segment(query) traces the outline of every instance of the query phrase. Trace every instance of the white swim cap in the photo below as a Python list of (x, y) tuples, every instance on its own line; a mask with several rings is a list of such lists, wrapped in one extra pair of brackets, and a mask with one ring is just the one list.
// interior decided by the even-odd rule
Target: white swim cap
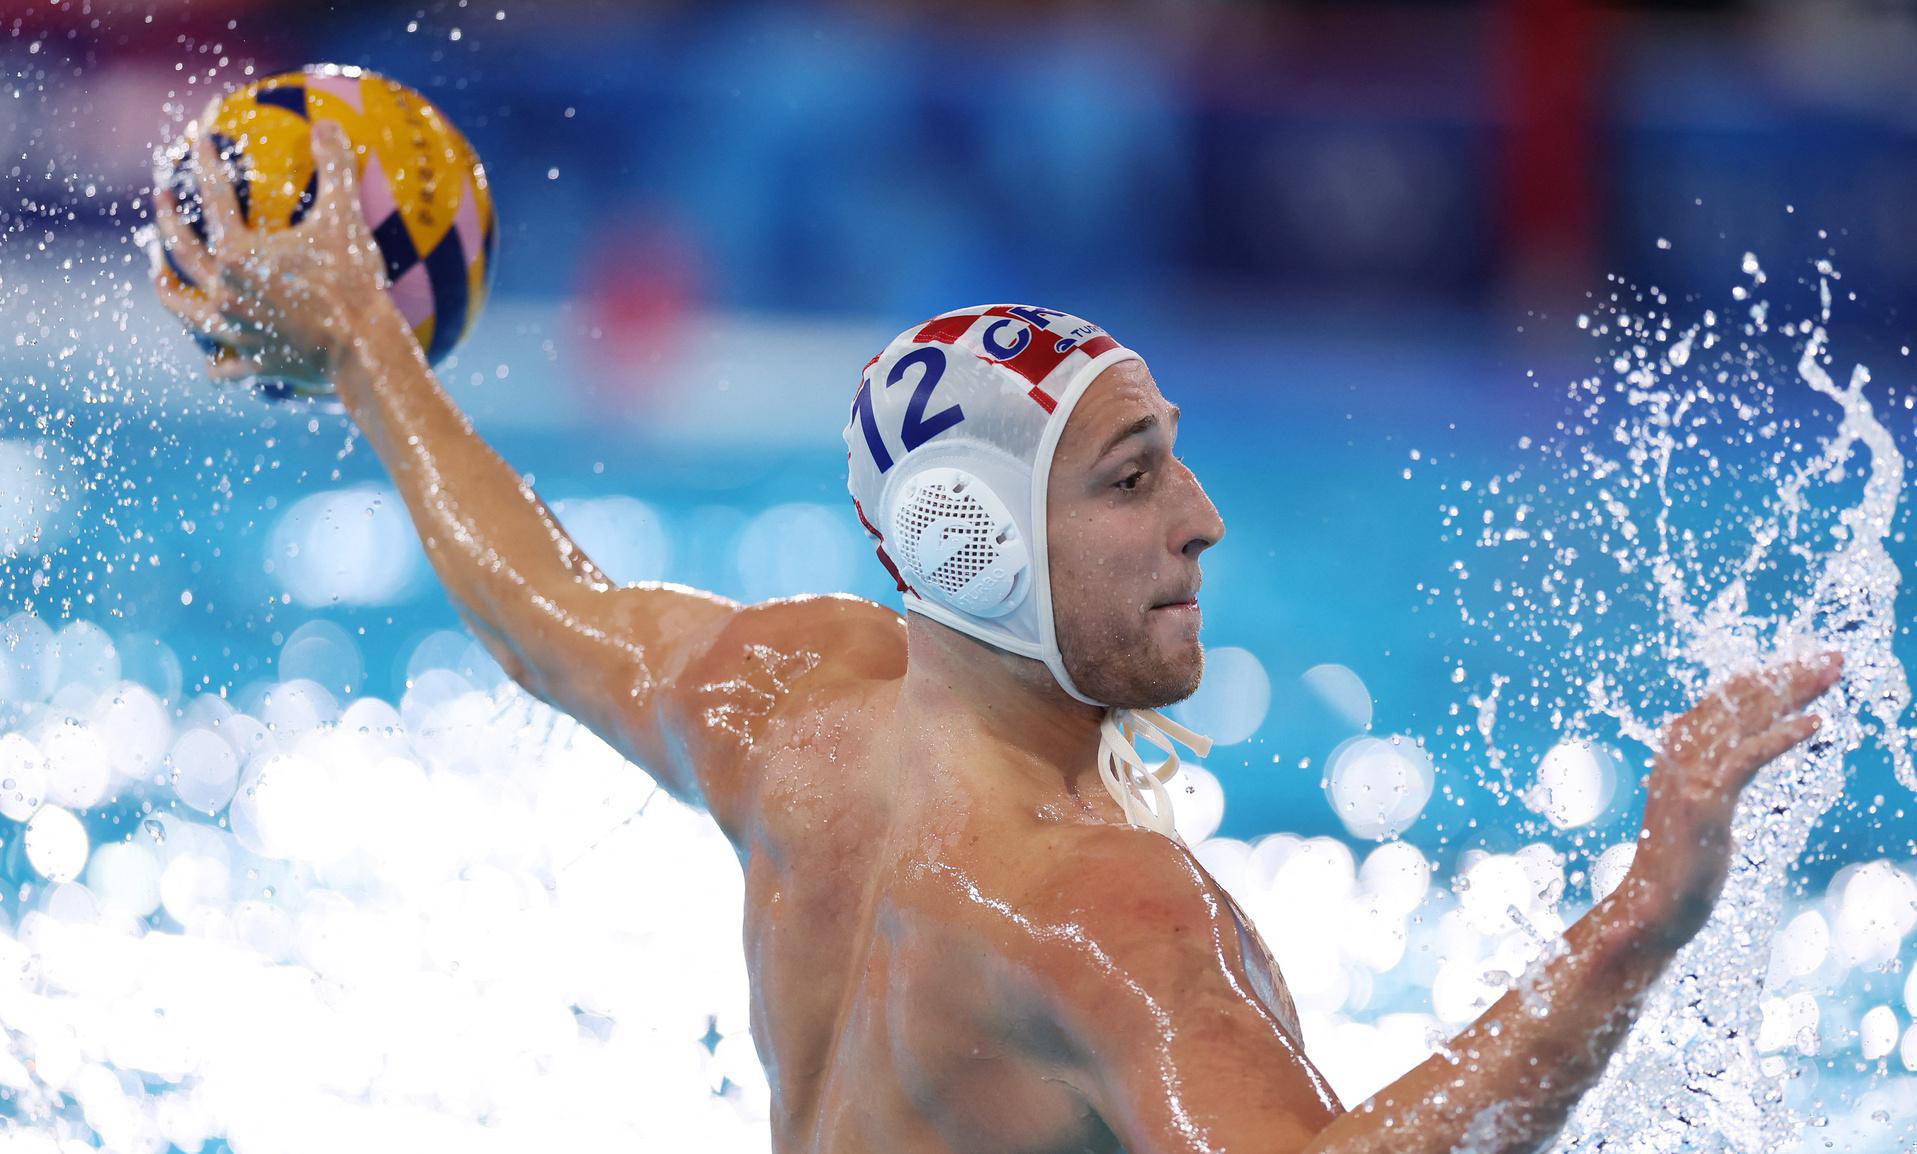
[(848, 452), (848, 485), (860, 517), (904, 597), (905, 607), (1003, 649), (1045, 662), (1062, 688), (1078, 700), (1102, 706), (1077, 688), (1063, 664), (1053, 625), (1046, 536), (1046, 485), (1056, 444), (1080, 395), (1106, 367), (1138, 356), (1091, 323), (1058, 311), (1021, 305), (992, 305), (950, 312), (899, 335), (865, 369), (844, 434)]
[[(900, 334), (866, 366), (844, 434), (848, 452), (848, 486), (861, 521), (903, 596), (905, 608), (1012, 653), (1043, 661), (1066, 693), (1087, 704), (1104, 706), (1074, 685), (1057, 644), (1048, 566), (1046, 495), (1056, 445), (1080, 396), (1106, 368), (1139, 357), (1096, 325), (1061, 311), (1026, 305), (1002, 304), (955, 310)], [(1110, 710), (1101, 731), (1101, 774), (1131, 821), (1171, 834), (1169, 799), (1160, 785), (1177, 769), (1176, 752), (1153, 733), (1173, 732), (1203, 756), (1211, 743), (1150, 710)], [(1130, 746), (1133, 731), (1154, 740), (1173, 755), (1158, 768), (1146, 767)], [(1126, 784), (1149, 787), (1160, 803), (1155, 815)]]

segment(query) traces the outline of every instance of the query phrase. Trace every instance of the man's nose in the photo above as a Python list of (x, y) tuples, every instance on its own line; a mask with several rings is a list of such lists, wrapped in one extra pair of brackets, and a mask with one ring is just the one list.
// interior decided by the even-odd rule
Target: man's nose
[(1221, 516), (1195, 477), (1186, 469), (1193, 501), (1191, 508), (1178, 536), (1178, 550), (1188, 556), (1195, 557), (1222, 539), (1225, 533), (1225, 526)]

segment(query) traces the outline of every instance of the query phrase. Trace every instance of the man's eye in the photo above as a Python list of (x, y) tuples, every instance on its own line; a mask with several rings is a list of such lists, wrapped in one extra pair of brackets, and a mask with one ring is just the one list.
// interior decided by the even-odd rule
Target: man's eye
[(1146, 475), (1143, 471), (1135, 471), (1122, 480), (1115, 486), (1125, 491), (1133, 491), (1138, 481)]

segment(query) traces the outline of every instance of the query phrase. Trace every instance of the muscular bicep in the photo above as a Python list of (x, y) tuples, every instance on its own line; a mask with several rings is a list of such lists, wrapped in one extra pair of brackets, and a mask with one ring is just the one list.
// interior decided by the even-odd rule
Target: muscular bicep
[[(1230, 915), (1187, 854), (1180, 850), (1132, 867), (1121, 891), (1106, 890), (1073, 921), (1080, 932), (1059, 937), (1069, 959), (1059, 959), (1061, 1015), (1084, 1055), (1085, 1092), (1107, 1125), (1131, 1154), (1180, 1154), (1241, 1149), (1269, 1154), (1303, 1151), (1340, 1110), (1335, 1096), (1257, 989)], [(1142, 831), (1125, 831), (1139, 838), (1159, 837)]]

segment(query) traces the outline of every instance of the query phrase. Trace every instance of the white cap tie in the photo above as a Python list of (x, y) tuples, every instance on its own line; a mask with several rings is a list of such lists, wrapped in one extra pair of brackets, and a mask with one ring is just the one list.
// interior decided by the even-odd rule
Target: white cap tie
[[(1170, 795), (1165, 787), (1181, 766), (1173, 740), (1190, 748), (1197, 757), (1208, 756), (1213, 740), (1175, 722), (1153, 709), (1112, 707), (1101, 721), (1099, 763), (1100, 775), (1109, 794), (1119, 803), (1130, 826), (1152, 829), (1177, 841)], [(1133, 747), (1133, 738), (1140, 736), (1164, 749), (1168, 756), (1156, 768), (1148, 765)]]

